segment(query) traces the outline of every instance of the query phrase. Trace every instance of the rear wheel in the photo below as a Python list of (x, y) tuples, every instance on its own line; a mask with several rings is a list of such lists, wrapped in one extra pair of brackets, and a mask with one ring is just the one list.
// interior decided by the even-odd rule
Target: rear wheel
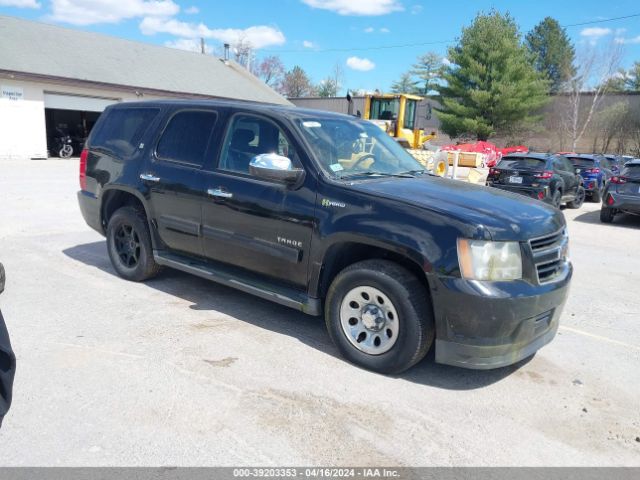
[(107, 229), (107, 243), (109, 256), (116, 272), (125, 279), (133, 281), (143, 281), (156, 275), (162, 269), (154, 260), (148, 224), (145, 214), (135, 207), (128, 206), (118, 209), (110, 218)]
[(410, 272), (396, 263), (384, 260), (366, 260), (347, 267), (333, 281), (325, 300), (325, 318), (330, 337), (345, 358), (361, 367), (381, 373), (399, 373), (413, 366), (425, 356), (433, 341), (435, 331), (431, 310), (423, 284)]
[(600, 219), (602, 223), (612, 223), (615, 215), (615, 210), (611, 208), (602, 206), (600, 213)]
[(575, 199), (573, 201), (567, 202), (567, 207), (571, 209), (577, 209), (581, 207), (584, 202), (585, 196), (585, 191), (584, 189), (581, 185), (577, 190)]
[(598, 203), (601, 201), (602, 195), (602, 191), (601, 189), (597, 189), (593, 191), (591, 195), (591, 201), (597, 203)]
[(560, 208), (562, 200), (562, 194), (560, 190), (555, 190), (552, 197), (552, 205), (557, 208)]

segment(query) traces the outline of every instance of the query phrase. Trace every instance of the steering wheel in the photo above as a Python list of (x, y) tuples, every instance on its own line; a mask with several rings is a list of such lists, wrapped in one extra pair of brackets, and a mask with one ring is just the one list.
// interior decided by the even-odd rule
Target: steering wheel
[(366, 154), (355, 162), (351, 167), (350, 170), (355, 170), (365, 161), (369, 160), (373, 160), (373, 163), (375, 163), (375, 158), (373, 154)]
[(362, 138), (362, 137), (354, 141), (351, 146), (352, 148), (352, 152), (356, 154), (361, 153), (371, 153), (375, 145), (375, 139), (372, 137), (368, 137)]

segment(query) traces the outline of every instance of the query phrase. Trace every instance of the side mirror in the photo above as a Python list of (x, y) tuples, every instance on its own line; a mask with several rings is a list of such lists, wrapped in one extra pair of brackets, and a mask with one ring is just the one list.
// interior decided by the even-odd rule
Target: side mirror
[(273, 153), (259, 154), (251, 159), (249, 166), (249, 173), (254, 176), (267, 180), (280, 182), (292, 186), (298, 184), (304, 177), (305, 173), (303, 169), (293, 168), (293, 164), (289, 158)]

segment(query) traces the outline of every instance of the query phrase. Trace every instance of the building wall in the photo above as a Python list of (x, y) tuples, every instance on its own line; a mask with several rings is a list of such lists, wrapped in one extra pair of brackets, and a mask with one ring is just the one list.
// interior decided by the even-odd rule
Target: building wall
[(104, 98), (116, 101), (150, 100), (168, 98), (162, 96), (146, 94), (140, 98), (133, 89), (122, 90), (95, 88), (90, 88), (62, 83), (50, 83), (0, 77), (0, 87), (21, 88), (24, 96), (18, 100), (0, 97), (0, 160), (7, 159), (18, 159), (47, 158), (47, 150), (45, 120), (45, 93), (53, 93)]

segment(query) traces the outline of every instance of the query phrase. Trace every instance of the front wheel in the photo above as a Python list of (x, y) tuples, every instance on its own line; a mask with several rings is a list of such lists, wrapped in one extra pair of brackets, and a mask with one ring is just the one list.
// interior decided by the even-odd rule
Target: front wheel
[(396, 263), (385, 260), (366, 260), (349, 266), (334, 279), (327, 295), (325, 305), (325, 318), (330, 337), (345, 358), (353, 363), (370, 370), (388, 374), (399, 373), (413, 366), (425, 356), (433, 341), (435, 330), (431, 309), (424, 286), (413, 274)]
[(73, 149), (71, 145), (65, 144), (59, 151), (59, 157), (62, 158), (69, 158), (71, 157), (73, 153)]
[(107, 239), (108, 253), (114, 268), (121, 277), (133, 281), (142, 281), (157, 275), (161, 268), (154, 260), (147, 219), (142, 211), (134, 207), (129, 206), (118, 209), (110, 218), (107, 229)]

